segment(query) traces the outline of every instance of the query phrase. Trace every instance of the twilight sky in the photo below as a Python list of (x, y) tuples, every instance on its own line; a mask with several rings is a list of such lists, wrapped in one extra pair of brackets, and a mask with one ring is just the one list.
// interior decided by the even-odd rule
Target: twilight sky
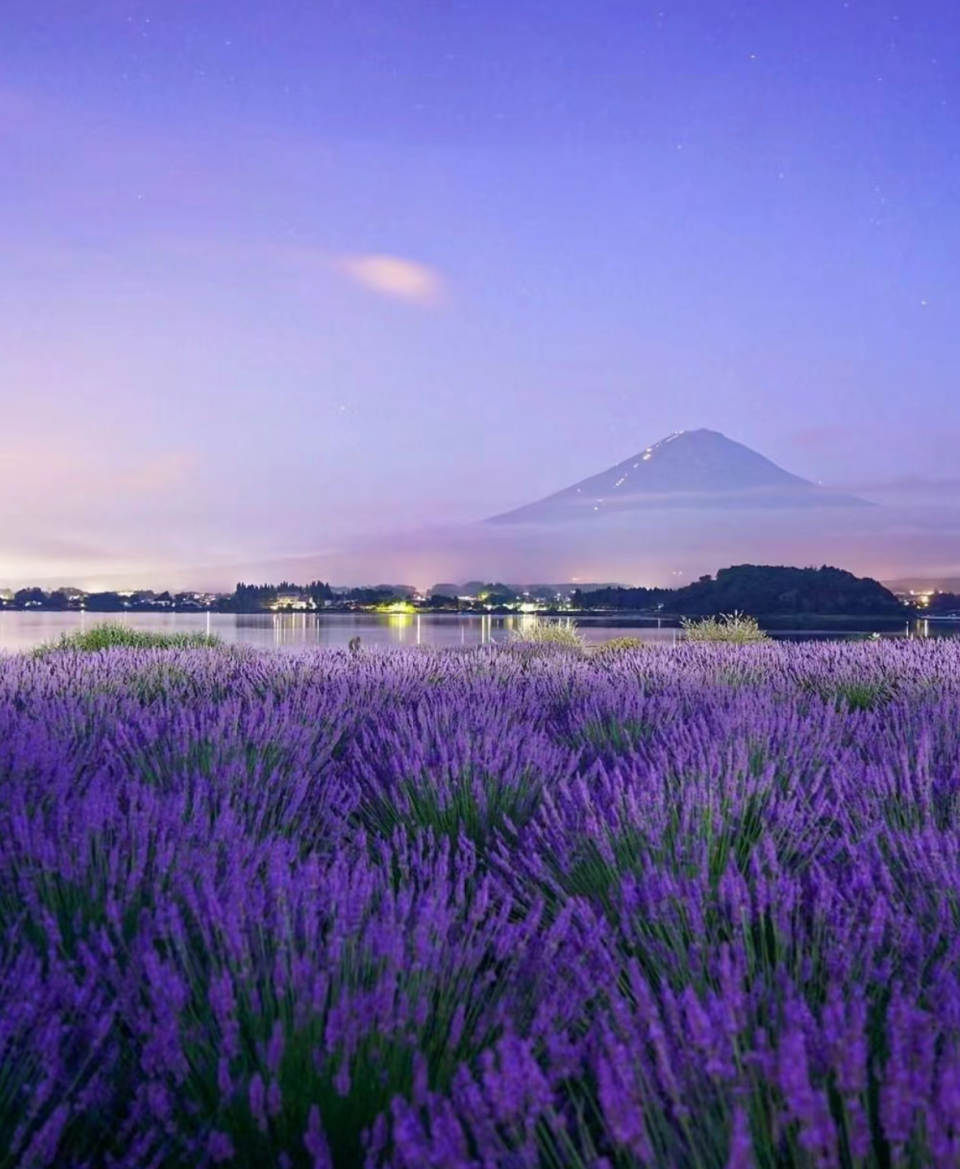
[[(717, 428), (799, 474), (904, 505), (922, 498), (948, 508), (960, 495), (960, 9), (950, 0), (308, 0), (3, 0), (0, 22), (0, 585), (30, 581), (230, 584), (241, 567), (301, 560), (323, 576), (441, 580), (449, 562), (399, 559), (393, 572), (337, 557), (359, 536), (374, 543), (431, 525), (458, 525), (526, 503), (616, 462), (678, 428)], [(960, 546), (945, 526), (935, 563), (960, 565)]]

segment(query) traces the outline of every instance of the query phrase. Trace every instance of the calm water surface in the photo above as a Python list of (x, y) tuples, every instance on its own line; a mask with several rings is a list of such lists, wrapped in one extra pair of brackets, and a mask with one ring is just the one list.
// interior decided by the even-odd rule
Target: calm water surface
[[(478, 645), (507, 640), (526, 618), (509, 616), (361, 614), (216, 614), (194, 613), (128, 615), (24, 612), (0, 612), (0, 651), (22, 651), (109, 619), (138, 630), (165, 632), (210, 632), (231, 643), (245, 643), (263, 648), (296, 649), (346, 646), (353, 637), (360, 636), (363, 645), (385, 647), (424, 645), (444, 647)], [(679, 640), (680, 630), (667, 622), (638, 618), (579, 618), (576, 623), (588, 641), (598, 643), (615, 636), (636, 636), (647, 642), (671, 645)], [(875, 628), (885, 636), (957, 636), (960, 626), (922, 622), (892, 626), (864, 622), (827, 630), (774, 629), (773, 636), (811, 639), (843, 637)], [(569, 618), (556, 618), (562, 624)]]

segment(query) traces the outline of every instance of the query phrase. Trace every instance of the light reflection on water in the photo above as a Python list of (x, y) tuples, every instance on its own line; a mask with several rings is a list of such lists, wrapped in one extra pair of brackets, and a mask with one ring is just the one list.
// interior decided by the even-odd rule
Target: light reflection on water
[[(241, 643), (266, 648), (290, 649), (346, 647), (352, 638), (359, 637), (364, 646), (395, 647), (426, 645), (442, 647), (473, 646), (508, 640), (513, 631), (532, 618), (525, 616), (410, 614), (317, 614), (313, 613), (251, 614), (183, 613), (169, 614), (113, 614), (28, 612), (0, 612), (0, 651), (21, 651), (108, 620), (139, 630), (176, 633), (198, 632), (216, 634), (228, 643)], [(680, 638), (680, 630), (674, 625), (654, 619), (593, 617), (575, 619), (587, 642), (599, 643), (612, 637), (631, 636), (650, 643), (675, 644)], [(893, 626), (859, 622), (831, 629), (776, 629), (773, 634), (779, 638), (836, 638), (878, 629), (884, 637), (957, 636), (960, 626), (921, 621)], [(572, 618), (559, 617), (548, 619), (569, 624)]]

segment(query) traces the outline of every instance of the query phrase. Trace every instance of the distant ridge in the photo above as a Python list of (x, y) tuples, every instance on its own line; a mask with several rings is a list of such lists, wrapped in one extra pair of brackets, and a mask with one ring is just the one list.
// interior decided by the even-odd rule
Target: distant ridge
[(712, 429), (676, 432), (621, 463), (536, 502), (488, 519), (486, 523), (551, 523), (598, 518), (603, 515), (670, 508), (707, 509), (731, 509), (862, 508), (875, 506), (857, 497), (833, 492), (787, 471), (760, 454)]

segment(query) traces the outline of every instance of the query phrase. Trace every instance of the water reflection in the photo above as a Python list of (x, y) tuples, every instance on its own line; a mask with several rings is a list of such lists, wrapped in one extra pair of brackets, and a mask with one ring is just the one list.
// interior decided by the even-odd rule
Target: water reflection
[[(418, 645), (445, 647), (486, 645), (508, 640), (512, 632), (537, 619), (529, 615), (506, 616), (409, 613), (322, 614), (293, 612), (272, 614), (219, 614), (215, 613), (143, 614), (52, 613), (28, 612), (0, 612), (0, 650), (20, 651), (105, 621), (115, 621), (131, 628), (160, 632), (190, 632), (214, 634), (229, 642), (283, 650), (317, 647), (345, 647), (356, 636), (364, 647), (410, 647)], [(960, 623), (920, 620), (906, 625), (847, 622), (841, 627), (814, 629), (789, 628), (785, 624), (771, 631), (775, 637), (794, 640), (863, 637), (875, 629), (883, 638), (922, 638), (960, 635)], [(681, 636), (676, 624), (656, 619), (611, 617), (552, 618), (562, 624), (575, 624), (588, 642), (596, 643), (618, 636), (633, 636), (650, 643), (675, 644)]]

